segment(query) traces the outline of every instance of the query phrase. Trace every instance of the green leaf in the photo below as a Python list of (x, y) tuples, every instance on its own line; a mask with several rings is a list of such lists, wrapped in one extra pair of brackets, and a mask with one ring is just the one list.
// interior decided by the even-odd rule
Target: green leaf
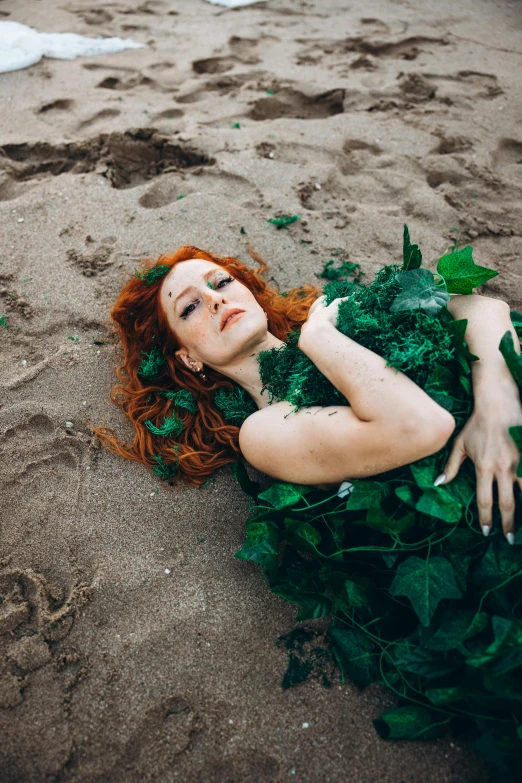
[(422, 496), (417, 502), (415, 508), (419, 511), (437, 518), (449, 523), (455, 523), (461, 520), (462, 514), (462, 507), (450, 494), (440, 487), (433, 487), (424, 490)]
[(300, 609), (296, 617), (296, 621), (298, 622), (311, 619), (318, 619), (330, 616), (332, 611), (332, 601), (326, 597), (322, 596), (317, 596), (313, 598), (300, 600)]
[(442, 407), (450, 412), (454, 407), (455, 401), (451, 393), (454, 389), (455, 383), (454, 374), (444, 366), (440, 365), (436, 365), (426, 383), (424, 391)]
[(422, 309), (429, 315), (436, 315), (450, 300), (449, 294), (435, 284), (432, 272), (424, 268), (419, 268), (404, 272), (396, 273), (395, 280), (403, 289), (395, 298), (390, 307), (390, 312), (396, 312), (406, 310)]
[(5, 313), (0, 316), (0, 326), (2, 326), (5, 328), (9, 328), (8, 325)]
[(376, 653), (372, 653), (373, 645), (365, 634), (359, 630), (336, 627), (329, 627), (328, 636), (332, 644), (332, 650), (341, 670), (343, 678), (348, 677), (361, 691), (377, 679)]
[(244, 465), (240, 460), (236, 463), (232, 463), (231, 468), (232, 474), (244, 492), (249, 496), (256, 499), (259, 488), (259, 483), (251, 481)]
[(414, 525), (416, 520), (414, 512), (409, 512), (405, 515), (399, 518), (393, 518), (386, 514), (378, 501), (371, 504), (365, 520), (352, 520), (356, 524), (373, 528), (385, 533), (392, 533), (399, 534)]
[(411, 243), (409, 230), (407, 225), (404, 223), (403, 236), (403, 271), (407, 271), (415, 269), (421, 266), (422, 260), (422, 254), (418, 245)]
[(401, 671), (406, 671), (424, 677), (429, 680), (434, 679), (438, 679), (454, 672), (461, 664), (460, 659), (455, 657), (442, 656), (435, 652), (426, 650), (417, 646), (407, 639), (396, 644), (391, 651), (391, 656), (396, 667)]
[(386, 495), (386, 486), (381, 482), (364, 479), (353, 482), (353, 488), (346, 502), (346, 508), (349, 510), (354, 510), (369, 509), (373, 503), (378, 501)]
[(458, 609), (451, 611), (444, 611), (439, 626), (434, 632), (430, 627), (422, 633), (423, 646), (431, 650), (445, 651), (453, 649), (462, 650), (464, 642), (482, 632), (488, 624), (489, 616), (485, 611), (476, 613), (470, 609)]
[(297, 549), (301, 549), (312, 554), (317, 554), (316, 548), (321, 540), (321, 536), (317, 530), (308, 522), (289, 518), (285, 518), (284, 523), (289, 533), (288, 537), (290, 541)]
[(285, 215), (279, 218), (272, 218), (267, 220), (278, 229), (287, 228), (287, 226), (300, 219), (298, 215), (294, 215), (290, 216), (289, 215)]
[(506, 331), (501, 340), (499, 345), (499, 349), (506, 362), (511, 374), (519, 388), (522, 389), (522, 357), (516, 351), (514, 345), (513, 337), (511, 331)]
[(306, 493), (310, 491), (310, 487), (291, 483), (282, 483), (276, 482), (270, 488), (259, 494), (258, 498), (268, 503), (276, 509), (281, 509), (296, 504)]
[(234, 556), (241, 559), (249, 560), (267, 568), (271, 568), (277, 565), (278, 560), (279, 530), (277, 524), (268, 520), (264, 521), (249, 520), (246, 525), (246, 536), (245, 541), (241, 549), (236, 552)]
[[(515, 443), (522, 455), (522, 426), (516, 425), (508, 428), (509, 434)], [(518, 477), (522, 477), (522, 456), (517, 466), (516, 475)]]
[(408, 705), (384, 710), (381, 714), (380, 718), (373, 721), (374, 726), (380, 738), (395, 740), (430, 740), (441, 736), (443, 727), (436, 725), (437, 721), (425, 707), (414, 705)]
[(469, 294), (473, 294), (473, 289), (478, 287), (499, 274), (496, 271), (476, 265), (473, 260), (472, 253), (472, 247), (468, 245), (460, 250), (445, 255), (441, 257), (437, 265), (437, 271), (445, 280), (448, 293)]
[(454, 572), (450, 564), (445, 558), (437, 556), (426, 561), (416, 556), (410, 556), (398, 566), (396, 576), (390, 588), (391, 595), (404, 595), (408, 597), (419, 619), (423, 625), (428, 626), (440, 601), (446, 598), (456, 599), (462, 596), (457, 584)]
[(522, 566), (517, 548), (508, 546), (504, 538), (499, 537), (492, 541), (482, 558), (473, 569), (470, 575), (470, 581), (483, 587), (488, 590), (496, 587), (507, 579), (513, 578), (517, 576), (522, 576)]
[(496, 675), (502, 675), (512, 670), (522, 666), (522, 621), (509, 619), (495, 615), (492, 619), (492, 625), (494, 636), (494, 641), (484, 649), (467, 658), (467, 664), (477, 668), (489, 667)]
[(414, 493), (410, 485), (406, 485), (395, 488), (395, 492), (396, 496), (400, 498), (403, 502), (410, 506), (414, 508), (416, 503)]

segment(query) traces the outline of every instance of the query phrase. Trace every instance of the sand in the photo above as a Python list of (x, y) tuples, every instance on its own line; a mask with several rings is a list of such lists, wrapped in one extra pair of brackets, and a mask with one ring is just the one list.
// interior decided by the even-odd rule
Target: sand
[[(476, 261), (500, 272), (482, 291), (522, 307), (521, 116), (522, 12), (516, 0), (366, 0), (276, 0), (228, 11), (198, 0), (115, 0), (103, 4), (81, 0), (0, 0), (0, 19), (27, 23), (42, 31), (132, 37), (148, 48), (69, 61), (50, 60), (0, 77), (0, 314), (7, 314), (0, 357), (1, 540), (0, 547), (0, 783), (177, 781), (223, 783), (291, 781), (349, 783), (484, 782), (484, 764), (458, 742), (388, 743), (377, 738), (371, 722), (394, 698), (377, 685), (362, 693), (336, 678), (328, 689), (316, 678), (286, 691), (280, 687), (288, 658), (275, 639), (295, 627), (296, 608), (271, 594), (257, 566), (233, 557), (243, 540), (247, 501), (227, 469), (204, 489), (163, 486), (148, 469), (95, 448), (87, 420), (110, 424), (128, 438), (130, 426), (108, 399), (119, 352), (108, 314), (122, 284), (144, 256), (153, 257), (187, 243), (248, 260), (245, 230), (281, 288), (312, 280), (333, 253), (361, 264), (369, 282), (378, 266), (400, 260), (403, 221), (430, 260), (438, 258), (456, 237), (474, 244)], [(278, 232), (266, 219), (295, 212), (302, 220)]]

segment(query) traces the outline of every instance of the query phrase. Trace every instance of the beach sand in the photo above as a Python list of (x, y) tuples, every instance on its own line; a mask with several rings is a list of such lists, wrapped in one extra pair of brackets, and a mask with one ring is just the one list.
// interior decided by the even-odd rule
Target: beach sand
[[(401, 261), (403, 222), (428, 259), (438, 259), (455, 240), (474, 245), (476, 261), (501, 273), (480, 292), (507, 299), (515, 310), (522, 308), (522, 242), (521, 5), (513, 0), (365, 0), (274, 0), (238, 10), (224, 10), (199, 0), (0, 0), (0, 21), (16, 20), (43, 31), (130, 37), (147, 45), (144, 49), (69, 61), (45, 60), (26, 70), (0, 75), (0, 314), (7, 314), (0, 355), (1, 538), (0, 543), (0, 783), (141, 783), (145, 781), (353, 783), (479, 783), (486, 780), (484, 764), (458, 742), (390, 743), (378, 739), (371, 722), (395, 699), (377, 684), (362, 693), (336, 675), (328, 688), (317, 677), (286, 691), (281, 686), (289, 655), (275, 640), (295, 628), (296, 607), (271, 594), (257, 565), (233, 557), (242, 542), (248, 509), (245, 495), (225, 469), (204, 489), (164, 486), (148, 469), (96, 448), (87, 422), (108, 423), (127, 439), (132, 432), (124, 416), (108, 399), (119, 351), (108, 313), (123, 283), (143, 259), (190, 244), (248, 261), (247, 237), (270, 265), (273, 282), (282, 289), (313, 280), (330, 257), (360, 263), (369, 283), (379, 265)], [(298, 214), (301, 220), (280, 231), (266, 221), (279, 214)], [(319, 620), (303, 626), (324, 629)]]

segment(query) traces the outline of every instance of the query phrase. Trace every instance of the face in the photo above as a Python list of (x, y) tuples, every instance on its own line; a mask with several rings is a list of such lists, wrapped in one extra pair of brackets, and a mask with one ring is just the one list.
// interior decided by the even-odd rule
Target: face
[(234, 278), (226, 269), (206, 260), (191, 259), (176, 264), (165, 278), (160, 290), (160, 302), (170, 327), (176, 337), (180, 347), (176, 354), (191, 370), (198, 369), (205, 365), (223, 371), (253, 352), (256, 346), (267, 337), (267, 320), (263, 310), (247, 287)]

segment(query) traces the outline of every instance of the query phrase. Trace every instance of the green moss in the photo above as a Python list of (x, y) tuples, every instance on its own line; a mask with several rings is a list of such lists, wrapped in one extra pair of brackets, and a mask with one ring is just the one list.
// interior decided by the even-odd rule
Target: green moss
[(248, 393), (239, 386), (235, 385), (232, 391), (224, 387), (220, 388), (214, 395), (214, 404), (222, 413), (225, 420), (232, 425), (240, 427), (246, 418), (256, 411), (257, 407)]

